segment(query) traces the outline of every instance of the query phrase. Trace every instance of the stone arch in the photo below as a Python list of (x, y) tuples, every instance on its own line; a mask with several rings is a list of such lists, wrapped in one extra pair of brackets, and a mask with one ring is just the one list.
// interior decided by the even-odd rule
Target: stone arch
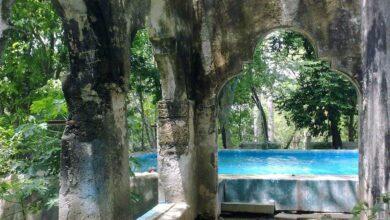
[[(318, 57), (330, 61), (334, 69), (337, 69), (343, 72), (352, 74), (356, 81), (361, 81), (361, 63), (360, 58), (361, 54), (360, 45), (360, 34), (360, 3), (342, 0), (336, 1), (327, 1), (321, 0), (316, 2), (304, 0), (290, 1), (292, 0), (258, 1), (250, 0), (245, 2), (245, 4), (229, 0), (216, 2), (209, 10), (215, 14), (213, 18), (204, 22), (213, 27), (203, 31), (209, 34), (207, 38), (202, 39), (202, 43), (206, 42), (210, 45), (211, 49), (205, 52), (211, 53), (213, 57), (211, 61), (212, 67), (206, 81), (219, 82), (223, 81), (240, 71), (241, 67), (247, 60), (251, 60), (253, 49), (261, 38), (276, 29), (290, 29), (301, 33), (307, 37), (312, 43), (316, 50)], [(209, 83), (211, 87), (219, 87), (214, 83)]]
[[(301, 34), (303, 37), (309, 41), (314, 50), (315, 55), (318, 60), (324, 61), (330, 64), (331, 70), (345, 77), (348, 81), (352, 83), (357, 93), (359, 99), (362, 94), (362, 87), (361, 83), (358, 78), (355, 77), (356, 75), (350, 72), (345, 72), (344, 70), (340, 69), (332, 63), (332, 58), (325, 56), (320, 56), (319, 53), (318, 44), (312, 36), (306, 32), (296, 27), (284, 27), (282, 26), (280, 27), (273, 28), (259, 35), (258, 39), (258, 43), (262, 42), (271, 34), (277, 31), (290, 31)], [(215, 88), (213, 92), (213, 98), (217, 98), (220, 93), (222, 88), (231, 80), (240, 75), (245, 64), (252, 62), (253, 59), (248, 59), (250, 60), (243, 61), (243, 64), (240, 70), (229, 74), (229, 77), (220, 82)], [(251, 50), (253, 55), (255, 50), (257, 45)]]
[(316, 51), (317, 57), (330, 63), (333, 69), (345, 74), (353, 81), (359, 92), (361, 91), (361, 59), (360, 38), (355, 36), (360, 36), (360, 3), (342, 0), (334, 1), (285, 0), (265, 1), (248, 0), (244, 3), (231, 0), (224, 0), (208, 5), (203, 5), (203, 11), (212, 13), (213, 17), (202, 20), (205, 24), (201, 30), (202, 56), (204, 68), (204, 75), (200, 76), (197, 82), (202, 86), (196, 87), (196, 115), (197, 121), (194, 127), (200, 127), (195, 132), (195, 144), (198, 150), (198, 174), (207, 177), (198, 180), (198, 213), (202, 216), (216, 216), (218, 212), (217, 197), (217, 150), (215, 138), (216, 132), (215, 126), (217, 97), (223, 85), (240, 72), (243, 66), (248, 60), (252, 60), (253, 52), (259, 40), (276, 29), (289, 29), (300, 33), (309, 39)]
[[(330, 58), (326, 57), (319, 57), (318, 52), (318, 46), (315, 40), (310, 35), (303, 31), (293, 27), (280, 27), (278, 28), (274, 28), (260, 35), (259, 39), (258, 44), (260, 44), (271, 34), (277, 31), (289, 31), (297, 33), (309, 41), (314, 50), (315, 55), (318, 60), (324, 61), (330, 64), (330, 70), (342, 76), (352, 84), (354, 89), (356, 93), (357, 102), (358, 118), (358, 125), (357, 134), (359, 145), (360, 147), (360, 137), (362, 130), (361, 128), (362, 124), (361, 120), (362, 108), (363, 103), (362, 102), (362, 86), (360, 82), (356, 79), (352, 73), (347, 73), (337, 69), (332, 63)], [(240, 71), (231, 74), (230, 77), (221, 82), (215, 89), (215, 90), (209, 100), (213, 100), (213, 106), (214, 104), (218, 110), (218, 100), (220, 96), (222, 90), (227, 83), (243, 74), (242, 70), (246, 64), (252, 62), (253, 58), (252, 60), (244, 62)], [(217, 118), (219, 113), (217, 110), (215, 116)], [(253, 55), (257, 45), (252, 51)], [(360, 163), (359, 170), (363, 169), (362, 168)], [(218, 136), (218, 133), (215, 134)]]

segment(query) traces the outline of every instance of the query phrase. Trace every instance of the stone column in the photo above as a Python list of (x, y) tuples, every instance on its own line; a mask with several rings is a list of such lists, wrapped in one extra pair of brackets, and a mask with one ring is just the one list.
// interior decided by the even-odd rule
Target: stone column
[[(363, 53), (363, 96), (361, 136), (360, 145), (360, 171), (359, 175), (360, 197), (361, 200), (368, 203), (371, 208), (377, 202), (380, 196), (390, 192), (390, 106), (390, 1), (386, 0), (362, 0), (362, 31)], [(385, 212), (381, 212), (377, 219), (385, 219)]]
[(159, 198), (160, 202), (176, 203), (181, 202), (185, 202), (189, 207), (189, 213), (190, 219), (195, 219), (197, 201), (196, 184), (197, 173), (196, 170), (196, 154), (194, 146), (193, 105), (192, 98), (193, 76), (193, 31), (194, 33), (193, 24), (194, 20), (193, 1), (183, 0), (178, 1), (158, 0), (151, 0), (150, 15), (150, 26), (149, 31), (155, 54), (155, 58), (161, 75), (161, 80), (162, 100), (158, 106), (159, 115), (158, 122), (158, 158), (159, 180)]
[(195, 140), (196, 150), (197, 148), (198, 180), (198, 215), (199, 219), (217, 219), (219, 212), (217, 190), (218, 192), (218, 174), (217, 147), (216, 106), (216, 102), (214, 98), (211, 98), (196, 105), (195, 122), (195, 133), (196, 135)]
[(159, 203), (170, 203), (185, 202), (190, 206), (191, 212), (191, 216), (194, 216), (196, 204), (196, 167), (195, 160), (196, 154), (194, 146), (193, 105), (193, 101), (182, 101), (164, 100), (159, 102), (158, 107), (158, 149), (157, 147), (158, 155), (159, 185)]
[(128, 24), (125, 18), (125, 10), (120, 1), (114, 0), (88, 1), (74, 0), (54, 0), (54, 4), (63, 19), (64, 27), (68, 45), (71, 71), (63, 81), (63, 89), (69, 112), (69, 118), (62, 139), (61, 167), (60, 174), (59, 219), (128, 219), (130, 207), (129, 172), (126, 114), (126, 103), (125, 105), (129, 67), (129, 43)]

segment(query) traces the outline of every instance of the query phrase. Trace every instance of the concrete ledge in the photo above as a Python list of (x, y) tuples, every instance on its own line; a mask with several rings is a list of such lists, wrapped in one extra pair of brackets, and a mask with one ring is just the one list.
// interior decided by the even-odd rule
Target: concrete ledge
[(280, 174), (258, 175), (235, 175), (219, 174), (219, 178), (220, 182), (224, 180), (229, 180), (242, 179), (273, 180), (300, 180), (298, 181), (307, 180), (311, 180), (311, 181), (315, 180), (319, 181), (320, 180), (334, 180), (338, 181), (342, 180), (349, 181), (358, 181), (358, 176), (356, 175), (296, 175)]
[(348, 220), (353, 219), (353, 215), (352, 214), (336, 213), (323, 213), (303, 214), (294, 214), (284, 213), (280, 213), (276, 215), (275, 214), (275, 219), (278, 220), (294, 220), (313, 219), (331, 219), (344, 220)]
[(274, 214), (275, 208), (276, 207), (272, 204), (266, 205), (262, 204), (250, 203), (227, 203), (223, 202), (222, 204), (221, 202), (221, 211), (224, 212), (234, 212), (247, 213), (266, 214)]
[(185, 203), (169, 203), (165, 204), (159, 204), (149, 211), (142, 216), (137, 219), (139, 220), (186, 220), (190, 218), (188, 218), (189, 212), (189, 206)]
[(136, 176), (130, 177), (130, 187), (132, 193), (138, 196), (138, 201), (132, 201), (130, 209), (132, 218), (130, 219), (135, 219), (139, 217), (152, 208), (158, 204), (158, 173), (135, 173)]

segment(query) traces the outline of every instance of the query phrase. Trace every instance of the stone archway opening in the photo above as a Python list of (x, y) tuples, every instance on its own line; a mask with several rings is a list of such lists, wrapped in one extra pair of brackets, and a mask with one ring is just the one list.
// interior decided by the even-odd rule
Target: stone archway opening
[[(304, 34), (290, 29), (274, 30), (261, 39), (254, 51), (254, 60), (245, 64), (241, 72), (235, 75), (227, 81), (217, 95), (218, 115), (217, 113), (218, 128), (217, 139), (218, 149), (223, 149), (218, 156), (219, 186), (219, 193), (223, 203), (256, 203), (263, 204), (274, 203), (276, 210), (322, 212), (350, 212), (357, 201), (359, 135), (360, 93), (356, 83), (346, 74), (334, 70), (327, 61), (319, 59), (313, 41)], [(306, 202), (315, 200), (330, 202), (328, 206)], [(337, 186), (345, 190), (343, 196), (337, 197)], [(327, 179), (336, 178), (339, 185), (334, 183), (326, 184)], [(306, 196), (301, 197), (296, 193), (302, 190)], [(308, 157), (303, 160), (299, 154), (304, 154)], [(314, 175), (310, 178), (303, 177), (304, 175)], [(319, 148), (323, 151), (309, 151)], [(222, 212), (227, 211), (223, 208), (229, 206), (222, 206)], [(287, 188), (289, 192), (280, 193)], [(328, 192), (320, 195), (320, 191)], [(305, 185), (308, 181), (312, 186)], [(337, 160), (344, 157), (348, 159)]]
[(156, 152), (157, 140), (156, 134), (157, 112), (157, 104), (161, 97), (160, 73), (157, 66), (154, 56), (154, 52), (150, 40), (150, 36), (146, 29), (140, 29), (134, 34), (131, 48), (130, 67), (131, 71), (129, 83), (128, 103), (129, 120), (132, 124), (129, 127), (129, 146), (132, 153), (139, 152)]
[(157, 104), (161, 97), (160, 73), (154, 58), (154, 53), (150, 39), (149, 32), (145, 29), (138, 29), (132, 36), (130, 63), (129, 89), (127, 93), (127, 110), (129, 154), (130, 170), (131, 215), (131, 219), (136, 219), (144, 214), (158, 204), (158, 179), (156, 155), (157, 149)]

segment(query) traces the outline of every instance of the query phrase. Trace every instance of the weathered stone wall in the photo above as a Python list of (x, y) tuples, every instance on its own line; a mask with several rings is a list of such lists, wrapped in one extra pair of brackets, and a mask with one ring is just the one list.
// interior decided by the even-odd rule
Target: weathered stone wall
[(209, 72), (205, 72), (206, 78), (202, 81), (209, 81), (200, 86), (204, 87), (209, 84), (217, 88), (213, 92), (218, 92), (225, 82), (240, 72), (243, 64), (251, 60), (257, 43), (270, 32), (276, 29), (291, 29), (302, 33), (311, 40), (317, 51), (319, 57), (330, 61), (334, 68), (349, 74), (353, 80), (360, 81), (360, 53), (360, 5), (358, 1), (342, 0), (320, 0), (316, 1), (308, 0), (274, 0), (268, 1), (248, 0), (244, 3), (240, 1), (230, 0), (221, 1), (209, 1), (203, 4), (204, 16), (208, 16), (203, 21), (201, 32), (202, 41), (202, 55), (204, 61), (208, 56), (213, 58), (207, 66)]
[[(363, 106), (361, 116), (362, 120), (360, 145), (360, 199), (371, 206), (376, 203), (377, 198), (383, 194), (390, 191), (390, 89), (390, 1), (386, 0), (362, 0), (362, 36), (363, 58)], [(384, 212), (379, 218), (384, 219)]]
[(196, 210), (196, 154), (194, 146), (193, 107), (193, 103), (189, 101), (181, 101), (183, 102), (165, 100), (159, 102), (158, 141), (158, 159), (159, 181), (159, 202), (166, 203), (179, 203), (184, 202), (190, 206), (190, 215), (194, 218)]
[(217, 173), (218, 169), (218, 154), (217, 152), (218, 148), (217, 144), (216, 111), (216, 106), (213, 98), (198, 104), (196, 108), (195, 120), (196, 124), (195, 131), (196, 136), (195, 140), (197, 152), (197, 159), (198, 179), (197, 183), (198, 201), (198, 210), (201, 210), (199, 219), (214, 219), (218, 213), (218, 197), (216, 196), (218, 191), (218, 177)]
[(61, 169), (60, 179), (61, 185), (59, 203), (59, 219), (127, 219), (130, 213), (129, 184), (129, 173), (126, 114), (126, 106), (125, 102), (128, 85), (129, 64), (130, 28), (125, 16), (126, 9), (120, 0), (89, 1), (69, 0), (58, 0), (53, 2), (56, 9), (62, 18), (68, 45), (71, 71), (63, 81), (63, 89), (69, 112), (69, 118), (62, 138)]
[(188, 214), (190, 219), (195, 218), (197, 202), (196, 183), (197, 178), (196, 159), (196, 151), (194, 143), (194, 105), (192, 96), (193, 90), (193, 82), (192, 78), (194, 74), (193, 37), (194, 9), (191, 1), (175, 0), (171, 1), (159, 0), (151, 0), (149, 22), (150, 27), (149, 31), (155, 54), (155, 58), (159, 68), (161, 76), (162, 98), (158, 106), (158, 148), (159, 192), (159, 201), (167, 203), (186, 203), (189, 208)]

